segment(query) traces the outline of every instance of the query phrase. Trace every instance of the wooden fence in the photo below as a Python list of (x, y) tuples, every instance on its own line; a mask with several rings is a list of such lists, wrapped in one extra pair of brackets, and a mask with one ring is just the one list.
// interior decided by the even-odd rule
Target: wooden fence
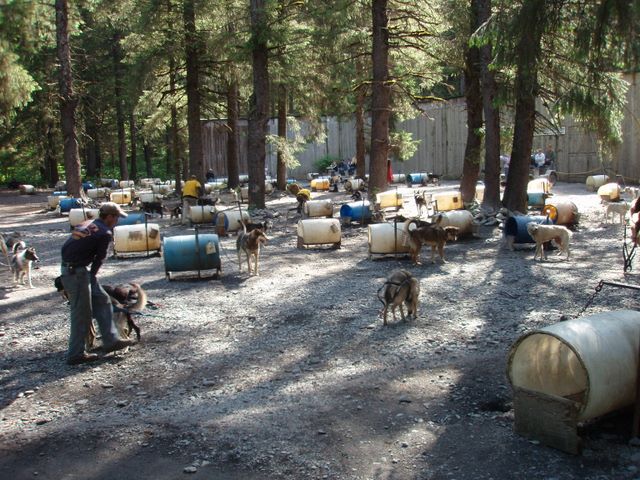
[[(611, 176), (622, 175), (627, 183), (638, 183), (640, 176), (640, 88), (637, 74), (627, 74), (625, 78), (630, 84), (623, 127), (623, 141), (611, 158), (602, 162), (597, 152), (597, 142), (594, 134), (583, 129), (571, 118), (567, 118), (559, 135), (539, 134), (534, 137), (534, 148), (544, 148), (549, 144), (553, 145), (557, 155), (557, 169), (562, 180), (583, 182), (588, 175), (605, 172)], [(399, 123), (396, 128), (410, 132), (421, 142), (413, 158), (405, 162), (393, 162), (393, 173), (432, 172), (453, 180), (461, 176), (466, 139), (466, 115), (464, 99), (459, 98), (442, 103), (428, 104), (424, 106), (425, 113), (420, 117)], [(301, 166), (289, 172), (289, 177), (304, 178), (307, 173), (316, 171), (315, 162), (326, 155), (345, 160), (355, 156), (355, 122), (351, 120), (341, 120), (334, 117), (323, 118), (326, 135), (325, 142), (307, 144), (306, 149), (297, 155)], [(203, 137), (205, 164), (220, 176), (226, 176), (226, 148), (227, 130), (223, 121), (204, 121), (203, 126)], [(240, 173), (247, 173), (247, 125), (244, 121), (240, 126)], [(276, 167), (276, 156), (275, 147), (268, 145), (266, 165), (267, 174), (275, 177)], [(276, 135), (278, 122), (273, 118), (269, 124), (270, 133)]]

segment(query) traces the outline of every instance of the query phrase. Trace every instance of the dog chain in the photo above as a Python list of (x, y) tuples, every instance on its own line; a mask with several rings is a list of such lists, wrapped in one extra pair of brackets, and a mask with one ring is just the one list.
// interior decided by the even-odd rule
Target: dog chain
[(626, 288), (634, 290), (640, 290), (640, 286), (627, 284), (623, 283), (606, 281), (601, 279), (598, 284), (595, 288), (595, 292), (590, 296), (585, 305), (578, 314), (577, 317), (581, 316), (584, 312), (591, 304), (599, 292), (603, 289), (604, 285), (622, 288)]

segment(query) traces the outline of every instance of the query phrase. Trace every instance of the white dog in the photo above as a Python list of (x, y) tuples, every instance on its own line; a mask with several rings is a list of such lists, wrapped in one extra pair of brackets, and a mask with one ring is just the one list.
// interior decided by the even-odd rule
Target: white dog
[(613, 202), (607, 203), (605, 213), (605, 223), (608, 223), (610, 213), (613, 222), (617, 213), (620, 219), (620, 223), (623, 224), (625, 220), (626, 215), (629, 210), (630, 206), (625, 200), (621, 202)]
[(527, 231), (536, 243), (536, 248), (534, 256), (534, 262), (539, 254), (541, 261), (544, 253), (544, 259), (546, 259), (547, 255), (543, 248), (543, 244), (552, 240), (554, 240), (560, 249), (558, 253), (559, 255), (566, 251), (568, 261), (570, 255), (569, 248), (569, 242), (572, 234), (573, 233), (564, 226), (556, 225), (545, 225), (533, 223), (529, 223), (527, 226)]

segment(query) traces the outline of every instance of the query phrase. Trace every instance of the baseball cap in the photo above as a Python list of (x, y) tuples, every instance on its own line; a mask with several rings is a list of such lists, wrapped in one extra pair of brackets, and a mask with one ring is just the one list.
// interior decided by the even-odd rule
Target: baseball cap
[(126, 217), (129, 215), (123, 211), (119, 205), (113, 202), (105, 202), (100, 206), (99, 213), (101, 215), (117, 215), (120, 217)]

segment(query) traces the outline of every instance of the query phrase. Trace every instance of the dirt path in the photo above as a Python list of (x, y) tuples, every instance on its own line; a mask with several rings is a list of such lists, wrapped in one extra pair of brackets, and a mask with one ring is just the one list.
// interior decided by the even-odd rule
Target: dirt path
[[(511, 389), (505, 375), (505, 359), (510, 346), (522, 333), (578, 314), (600, 278), (638, 284), (636, 274), (622, 275), (622, 226), (604, 224), (598, 197), (585, 191), (583, 185), (560, 184), (555, 195), (575, 201), (581, 213), (580, 226), (573, 236), (571, 261), (551, 256), (547, 262), (533, 262), (533, 245), (512, 252), (501, 248), (500, 233), (446, 245), (447, 263), (431, 265), (425, 249), (422, 266), (412, 266), (406, 258), (368, 258), (367, 227), (342, 227), (342, 249), (296, 248), (296, 218), (288, 211), (296, 201), (288, 197), (269, 200), (269, 212), (277, 212), (257, 278), (238, 272), (234, 237), (221, 239), (223, 276), (219, 280), (165, 279), (163, 258), (109, 259), (100, 274), (103, 283), (141, 282), (158, 308), (140, 319), (142, 342), (127, 352), (89, 366), (69, 367), (63, 362), (68, 332), (68, 309), (51, 285), (58, 271), (59, 249), (68, 234), (68, 220), (43, 211), (45, 194), (27, 197), (0, 191), (0, 232), (21, 231), (43, 260), (34, 274), (35, 289), (13, 287), (5, 266), (0, 270), (0, 479), (91, 479), (266, 479), (631, 479), (639, 477), (640, 451), (629, 446), (629, 417), (615, 416), (583, 427), (584, 455), (575, 457), (534, 443), (513, 433)], [(383, 329), (375, 294), (392, 268), (408, 268), (421, 282), (419, 319), (406, 323), (396, 322)], [(629, 292), (610, 290), (598, 297), (588, 313), (638, 306)], [(162, 220), (162, 236), (186, 233)], [(345, 202), (345, 193), (320, 195)]]

